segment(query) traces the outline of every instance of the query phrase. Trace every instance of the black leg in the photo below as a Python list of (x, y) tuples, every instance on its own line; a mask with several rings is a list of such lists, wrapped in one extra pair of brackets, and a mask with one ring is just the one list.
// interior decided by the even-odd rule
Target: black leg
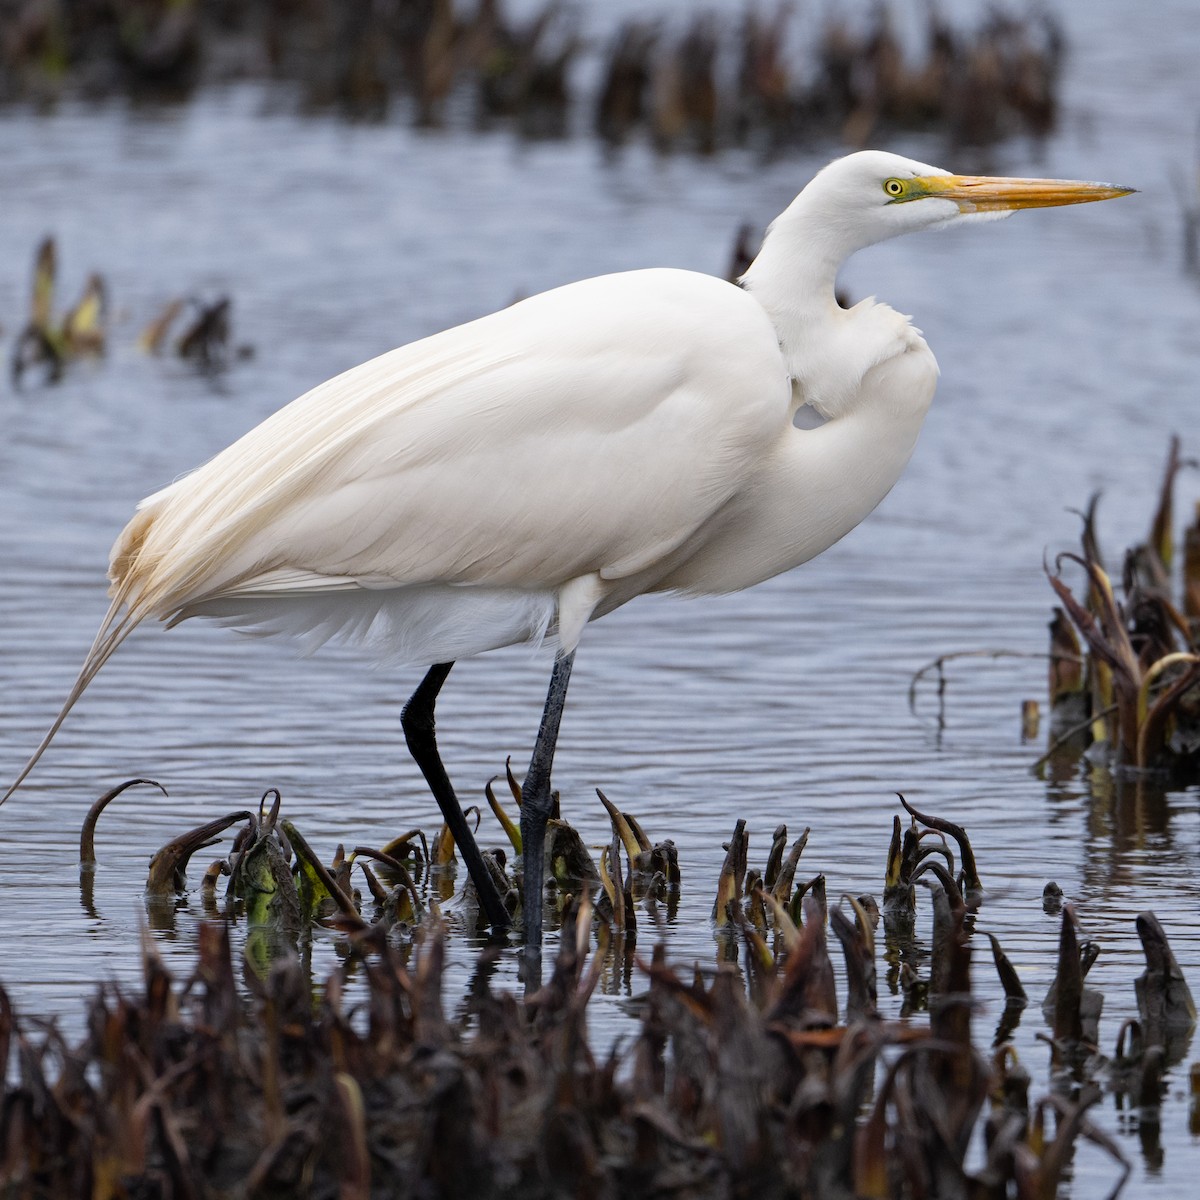
[(552, 808), (550, 777), (557, 738), (574, 656), (573, 652), (556, 658), (541, 722), (529, 769), (522, 788), (521, 826), (524, 880), (523, 899), (525, 958), (524, 976), (527, 989), (538, 986), (540, 981), (544, 875), (544, 845), (547, 822)]
[(452, 661), (433, 665), (402, 710), (401, 720), (409, 750), (422, 772), (440, 808), (463, 858), (476, 891), (481, 908), (493, 929), (499, 931), (509, 927), (510, 919), (465, 818), (436, 746), (434, 709), (437, 697), (453, 665)]

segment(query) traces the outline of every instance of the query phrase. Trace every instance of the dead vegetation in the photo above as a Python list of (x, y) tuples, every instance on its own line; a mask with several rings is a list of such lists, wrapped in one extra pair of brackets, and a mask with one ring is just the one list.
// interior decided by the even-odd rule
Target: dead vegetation
[[(327, 867), (281, 814), (274, 791), (256, 813), (234, 812), (176, 838), (151, 861), (148, 894), (169, 896), (186, 885), (189, 860), (226, 827), (241, 826), (230, 851), (205, 873), (202, 891), (211, 919), (201, 926), (196, 967), (189, 980), (173, 980), (146, 938), (142, 992), (98, 985), (81, 1042), (70, 1046), (51, 1024), (20, 1018), (0, 991), (0, 1174), (4, 1197), (327, 1197), (456, 1196), (1054, 1197), (1081, 1138), (1111, 1156), (1114, 1195), (1129, 1171), (1120, 1149), (1087, 1115), (1105, 1088), (1156, 1113), (1166, 1068), (1183, 1054), (1196, 1017), (1193, 1001), (1159, 923), (1148, 912), (1137, 919), (1148, 966), (1137, 982), (1138, 1019), (1122, 1026), (1112, 1060), (1098, 1050), (1099, 1002), (1084, 980), (1097, 951), (1064, 905), (1055, 981), (1045, 1001), (1051, 1089), (1039, 1098), (1009, 1039), (1026, 1005), (1025, 990), (995, 937), (987, 936), (1009, 1005), (989, 1050), (977, 1044), (972, 974), (987, 898), (965, 829), (908, 807), (909, 825), (896, 816), (880, 905), (868, 895), (828, 904), (824, 876), (799, 872), (810, 831), (793, 840), (777, 827), (762, 870), (749, 866), (749, 838), (740, 820), (729, 843), (713, 906), (718, 967), (668, 963), (663, 947), (638, 948), (681, 883), (672, 843), (651, 844), (636, 819), (605, 799), (614, 835), (594, 873), (560, 868), (549, 897), (561, 926), (551, 980), (523, 999), (491, 985), (503, 943), (481, 950), (467, 995), (448, 1010), (443, 986), (448, 930), (439, 908), (452, 846), (414, 830), (381, 849), (339, 850)], [(631, 969), (642, 982), (632, 1035), (599, 1053), (588, 1033), (588, 1002), (604, 975)], [(347, 962), (317, 987), (302, 966), (304, 941), (316, 923), (339, 929), (347, 939)], [(904, 1020), (882, 1020), (876, 998), (876, 935), (882, 922), (889, 975), (906, 994)], [(931, 895), (934, 931), (927, 947), (915, 940), (918, 884)], [(80, 842), (86, 864), (97, 818), (128, 784), (97, 801)], [(230, 930), (246, 926), (243, 969), (235, 969)], [(838, 986), (828, 931), (842, 948), (844, 985)], [(980, 1128), (985, 1152), (969, 1154)]]
[[(56, 311), (58, 256), (56, 240), (49, 235), (40, 242), (35, 252), (28, 320), (12, 346), (10, 375), (14, 388), (60, 382), (73, 363), (103, 358), (109, 346), (111, 321), (108, 287), (102, 274), (92, 271), (77, 302), (61, 316)], [(172, 355), (207, 373), (221, 372), (235, 360), (253, 356), (253, 346), (232, 344), (231, 335), (232, 300), (227, 294), (208, 299), (193, 296), (172, 298), (147, 324), (137, 339), (138, 348), (148, 355)]]
[[(1044, 569), (1060, 605), (1053, 610), (1046, 655), (1007, 649), (978, 649), (944, 654), (915, 672), (909, 687), (909, 708), (916, 716), (920, 692), (931, 676), (936, 681), (938, 737), (946, 724), (947, 664), (969, 659), (1038, 658), (1048, 662), (1049, 746), (1034, 766), (1039, 773), (1049, 769), (1056, 778), (1068, 778), (1084, 763), (1121, 781), (1157, 789), (1186, 787), (1200, 779), (1200, 501), (1181, 532), (1177, 532), (1175, 492), (1180, 473), (1197, 464), (1181, 457), (1179, 437), (1172, 437), (1147, 538), (1124, 551), (1118, 573), (1105, 563), (1098, 534), (1099, 492), (1081, 514), (1080, 551), (1060, 553)], [(1041, 703), (1026, 699), (1021, 712), (1022, 741), (1031, 741), (1040, 735)], [(1083, 582), (1073, 588), (1063, 576), (1075, 569)]]
[[(1022, 11), (982, 5), (975, 27), (954, 26), (930, 4), (915, 49), (899, 36), (898, 4), (882, 2), (854, 18), (833, 7), (822, 21), (799, 20), (791, 0), (747, 6), (740, 16), (703, 9), (677, 23), (643, 16), (621, 22), (602, 44), (589, 44), (573, 6), (550, 0), (530, 15), (515, 19), (498, 0), (188, 0), (0, 0), (0, 100), (47, 105), (64, 95), (181, 99), (203, 86), (250, 79), (291, 89), (303, 109), (332, 109), (358, 119), (383, 119), (399, 111), (421, 128), (509, 125), (524, 137), (560, 137), (590, 128), (611, 150), (638, 136), (662, 150), (680, 148), (707, 155), (727, 146), (750, 146), (766, 152), (833, 137), (857, 146), (902, 129), (941, 132), (952, 145), (988, 146), (1013, 135), (1044, 136), (1054, 125), (1066, 38), (1045, 10)], [(599, 77), (594, 89), (580, 82), (590, 74)]]
[[(1049, 684), (1053, 742), (1046, 758), (1086, 755), (1119, 771), (1155, 774), (1177, 785), (1195, 781), (1200, 771), (1200, 505), (1177, 543), (1175, 532), (1174, 486), (1183, 465), (1178, 438), (1173, 438), (1147, 541), (1125, 551), (1118, 590), (1100, 552), (1097, 528), (1098, 496), (1093, 496), (1084, 515), (1080, 553), (1059, 555), (1049, 579), (1063, 607), (1056, 609), (1051, 627)], [(1066, 562), (1082, 569), (1085, 581), (1081, 599), (1063, 581), (1059, 572)]]

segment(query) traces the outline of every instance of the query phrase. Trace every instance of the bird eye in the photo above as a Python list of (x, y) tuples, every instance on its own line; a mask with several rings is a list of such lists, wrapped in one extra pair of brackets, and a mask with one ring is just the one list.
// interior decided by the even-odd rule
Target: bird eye
[(896, 178), (891, 178), (886, 180), (883, 186), (886, 193), (894, 198), (903, 195), (906, 189), (903, 181)]

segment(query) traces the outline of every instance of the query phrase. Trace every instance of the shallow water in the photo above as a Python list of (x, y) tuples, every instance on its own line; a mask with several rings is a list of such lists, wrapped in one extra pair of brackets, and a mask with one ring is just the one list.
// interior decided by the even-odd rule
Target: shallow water
[[(1100, 1038), (1110, 1051), (1142, 965), (1132, 917), (1147, 907), (1160, 916), (1194, 990), (1200, 986), (1198, 790), (1154, 798), (1030, 773), (1040, 748), (1019, 742), (1020, 700), (1043, 695), (1045, 667), (1038, 659), (962, 660), (949, 665), (943, 729), (928, 686), (913, 717), (906, 696), (911, 674), (939, 654), (983, 647), (1042, 653), (1052, 599), (1041, 560), (1076, 539), (1075, 507), (1102, 486), (1101, 535), (1112, 552), (1145, 532), (1170, 431), (1195, 453), (1200, 288), (1182, 272), (1174, 178), (1188, 168), (1199, 101), (1200, 11), (1181, 0), (1140, 13), (1136, 30), (1118, 3), (1067, 8), (1073, 51), (1061, 132), (1044, 147), (1010, 144), (985, 165), (999, 172), (1117, 179), (1144, 190), (1121, 203), (1025, 214), (999, 225), (889, 243), (858, 256), (843, 278), (854, 299), (874, 293), (916, 317), (943, 365), (940, 392), (910, 470), (877, 514), (818, 561), (745, 594), (711, 601), (640, 601), (589, 628), (578, 658), (555, 770), (568, 815), (594, 844), (608, 835), (594, 786), (680, 847), (685, 898), (667, 940), (676, 959), (715, 958), (707, 918), (725, 839), (739, 814), (751, 824), (751, 862), (762, 865), (775, 824), (813, 828), (800, 873), (825, 872), (831, 894), (879, 892), (896, 793), (967, 825), (991, 896), (978, 924), (998, 935), (1035, 1000), (1052, 977), (1058, 922), (1041, 911), (1042, 884), (1055, 878), (1104, 952), (1088, 980), (1107, 994)], [(40, 235), (57, 234), (64, 302), (94, 267), (106, 275), (120, 320), (106, 361), (73, 370), (61, 387), (0, 392), (0, 776), (13, 774), (58, 707), (105, 608), (103, 575), (108, 546), (135, 503), (319, 380), (374, 354), (565, 280), (659, 263), (722, 273), (738, 223), (769, 221), (835, 147), (765, 166), (733, 154), (712, 163), (633, 151), (613, 165), (585, 141), (546, 145), (291, 117), (248, 88), (162, 112), (66, 107), (50, 116), (0, 113), (0, 350), (7, 354), (25, 310), (29, 259)], [(376, 673), (348, 652), (295, 660), (282, 648), (193, 623), (171, 632), (142, 629), (99, 677), (30, 781), (0, 813), (0, 975), (20, 1009), (79, 1026), (81, 997), (99, 977), (137, 978), (147, 857), (183, 829), (281, 788), (289, 816), (326, 855), (336, 842), (376, 844), (437, 814), (399, 737), (399, 708), (420, 672)], [(458, 665), (438, 707), (443, 749), (463, 795), (475, 798), (509, 753), (524, 762), (540, 710), (549, 661), (516, 649)], [(215, 380), (135, 350), (137, 330), (173, 294), (231, 293), (236, 337), (257, 352)], [(1186, 1069), (1176, 1070), (1163, 1116), (1162, 1159), (1143, 1155), (1134, 1124), (1108, 1102), (1099, 1117), (1136, 1164), (1129, 1195), (1191, 1196), (1200, 1147), (1187, 1128)], [(80, 904), (75, 838), (88, 802), (114, 783), (137, 774), (162, 781), (171, 794), (127, 792), (100, 821), (93, 909)], [(188, 971), (200, 905), (194, 896), (156, 940), (181, 973)], [(1036, 1002), (1018, 1031), (1018, 1048), (1041, 1084), (1047, 1063)], [(1073, 1195), (1096, 1196), (1112, 1170), (1096, 1150), (1079, 1152)], [(593, 1011), (603, 1037), (621, 1029), (628, 990), (619, 980)], [(1000, 1015), (999, 990), (982, 946), (975, 979), (990, 1003), (976, 1029), (984, 1039)], [(945, 155), (935, 142), (912, 140), (893, 147), (936, 162)], [(461, 979), (473, 955), (462, 939), (450, 946)], [(1183, 476), (1180, 501), (1200, 496), (1194, 475)], [(515, 987), (515, 959), (498, 976)]]

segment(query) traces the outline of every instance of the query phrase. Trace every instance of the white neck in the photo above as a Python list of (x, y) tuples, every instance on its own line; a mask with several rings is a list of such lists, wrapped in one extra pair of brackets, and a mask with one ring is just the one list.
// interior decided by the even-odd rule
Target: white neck
[(849, 311), (840, 308), (835, 295), (837, 273), (845, 259), (874, 240), (841, 219), (839, 210), (805, 190), (771, 226), (761, 250), (742, 279), (743, 285), (765, 309), (778, 333), (782, 350), (795, 386), (799, 403), (810, 403), (827, 419), (845, 415), (862, 400), (862, 381), (869, 370), (889, 356), (907, 350), (919, 335), (889, 307), (866, 302)]
[(773, 225), (757, 258), (743, 277), (743, 285), (764, 308), (775, 328), (793, 383), (794, 408), (809, 403), (827, 419), (818, 429), (784, 429), (773, 454), (763, 462), (750, 488), (735, 500), (711, 539), (661, 585), (699, 591), (723, 591), (744, 587), (790, 568), (822, 552), (861, 522), (894, 486), (910, 457), (935, 389), (938, 366), (922, 337), (907, 319), (885, 305), (867, 301), (845, 311), (836, 301), (833, 287), (842, 260), (865, 243), (802, 194)]
[(771, 317), (785, 346), (806, 335), (810, 324), (824, 320), (837, 305), (835, 297), (836, 276), (841, 265), (859, 246), (838, 235), (837, 227), (825, 225), (806, 192), (802, 192), (769, 228), (760, 251), (742, 278), (743, 285), (759, 302)]

